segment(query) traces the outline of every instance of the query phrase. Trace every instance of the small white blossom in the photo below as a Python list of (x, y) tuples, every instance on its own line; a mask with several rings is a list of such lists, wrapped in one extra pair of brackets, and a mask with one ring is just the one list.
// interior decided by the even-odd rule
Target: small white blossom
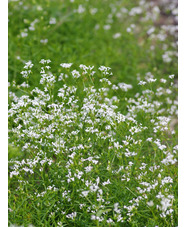
[(109, 25), (105, 25), (103, 26), (104, 30), (108, 30), (112, 27)]
[(115, 33), (113, 36), (114, 39), (117, 39), (121, 37), (121, 33)]
[(76, 70), (74, 70), (71, 72), (73, 77), (75, 78), (79, 78), (81, 76), (79, 72)]
[(73, 63), (61, 63), (60, 66), (64, 68), (70, 68), (71, 67)]
[(145, 81), (141, 81), (137, 84), (140, 85), (145, 85), (147, 83)]
[(44, 44), (48, 43), (48, 39), (41, 39), (40, 42)]
[(169, 75), (169, 78), (172, 79), (174, 78), (174, 75)]
[(24, 68), (26, 69), (34, 67), (33, 66), (32, 62), (31, 61), (27, 61), (29, 62), (26, 62)]
[(151, 201), (147, 202), (147, 205), (151, 207), (155, 204), (154, 203), (151, 199)]
[(52, 17), (53, 18), (50, 18), (49, 24), (56, 24), (56, 18)]

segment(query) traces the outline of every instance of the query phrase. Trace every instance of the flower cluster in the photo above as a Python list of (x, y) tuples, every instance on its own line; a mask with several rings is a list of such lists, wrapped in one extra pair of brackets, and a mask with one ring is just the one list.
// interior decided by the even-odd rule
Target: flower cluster
[[(162, 93), (164, 97), (161, 102), (158, 101), (159, 93), (145, 88), (141, 95), (137, 93), (134, 98), (119, 100), (117, 93), (120, 88), (121, 94), (131, 89), (132, 85), (121, 83), (116, 86), (107, 78), (112, 75), (109, 67), (101, 66), (97, 72), (90, 66), (80, 65), (80, 70), (70, 69), (73, 63), (65, 63), (61, 64), (63, 72), (59, 75), (50, 72), (49, 60), (42, 59), (40, 88), (36, 87), (25, 95), (19, 97), (14, 93), (10, 91), (9, 120), (10, 124), (9, 135), (11, 145), (19, 148), (22, 154), (19, 159), (12, 159), (9, 164), (10, 172), (10, 179), (15, 182), (15, 192), (26, 198), (28, 192), (30, 201), (38, 201), (37, 209), (44, 207), (51, 207), (50, 212), (46, 214), (48, 220), (55, 219), (59, 226), (65, 224), (72, 225), (79, 220), (83, 222), (85, 218), (94, 225), (98, 223), (103, 226), (120, 223), (124, 225), (133, 221), (139, 213), (143, 216), (145, 209), (149, 217), (154, 215), (164, 223), (173, 219), (174, 209), (174, 200), (175, 196), (172, 190), (174, 183), (170, 170), (177, 162), (177, 149), (176, 144), (166, 144), (165, 140), (171, 130), (169, 126), (172, 118), (176, 116), (177, 105), (174, 99), (167, 102), (167, 98), (170, 94), (166, 92), (166, 87), (162, 88)], [(140, 85), (150, 86), (157, 80), (147, 77), (145, 83), (139, 82)], [(121, 113), (118, 109), (118, 104), (126, 107), (127, 111)], [(32, 62), (27, 62), (24, 68), (29, 70), (33, 67)], [(53, 88), (58, 83), (60, 87), (56, 95)], [(171, 111), (166, 111), (164, 107), (166, 104)], [(58, 78), (67, 73), (62, 81)], [(99, 82), (99, 87), (94, 86), (95, 81)], [(174, 77), (169, 76), (165, 83)], [(170, 89), (174, 89), (173, 85)]]

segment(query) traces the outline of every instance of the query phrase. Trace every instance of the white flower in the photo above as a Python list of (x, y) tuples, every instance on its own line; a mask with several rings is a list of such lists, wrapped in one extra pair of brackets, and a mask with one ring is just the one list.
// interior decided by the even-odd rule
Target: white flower
[(152, 142), (152, 137), (149, 137), (149, 139), (148, 137), (146, 141)]
[(61, 63), (60, 66), (64, 68), (70, 68), (71, 67), (73, 63)]
[(50, 59), (46, 60), (45, 59), (41, 59), (40, 63), (42, 64), (47, 63), (47, 64), (51, 62), (51, 60)]
[(147, 32), (148, 35), (152, 34), (155, 30), (155, 27), (151, 27)]
[(85, 198), (88, 194), (90, 192), (88, 191), (83, 191), (82, 194)]
[(34, 67), (33, 66), (32, 62), (31, 61), (27, 61), (29, 62), (26, 62), (24, 68), (26, 69)]
[(108, 71), (112, 68), (109, 67), (101, 66), (98, 68), (104, 75), (109, 75), (107, 74), (112, 75), (112, 73)]
[(164, 62), (168, 63), (172, 61), (171, 55), (172, 57), (172, 52), (168, 51), (166, 51), (162, 56)]
[(91, 14), (93, 15), (97, 13), (98, 9), (96, 8), (91, 8), (90, 11)]
[(117, 149), (120, 148), (119, 142), (115, 142), (117, 143), (114, 142), (114, 147)]
[(41, 39), (40, 42), (44, 44), (48, 43), (48, 39)]
[(28, 87), (26, 88), (30, 87), (26, 82), (24, 82), (19, 86), (22, 87)]
[(132, 31), (130, 27), (129, 26), (126, 30), (128, 33)]
[(120, 88), (118, 86), (114, 85), (112, 87), (113, 90), (118, 90)]
[(174, 75), (169, 75), (169, 78), (172, 79), (174, 78)]
[(163, 78), (159, 80), (161, 81), (159, 82), (163, 83), (166, 83), (167, 81), (167, 80)]
[(145, 85), (147, 83), (145, 81), (141, 81), (137, 84), (140, 85)]
[(151, 201), (147, 202), (147, 205), (151, 207), (155, 204), (154, 203), (151, 199)]
[(85, 8), (80, 4), (77, 10), (78, 13), (80, 14), (84, 12), (85, 10)]
[(80, 77), (80, 73), (76, 70), (74, 70), (71, 72), (73, 77), (75, 78), (79, 78)]
[(92, 166), (88, 166), (84, 168), (87, 173), (91, 171), (93, 167)]
[(121, 37), (121, 33), (115, 33), (113, 36), (114, 39), (117, 39)]
[(171, 200), (167, 198), (162, 198), (161, 205), (163, 206), (161, 207), (162, 211), (166, 211), (168, 207), (172, 206), (171, 205), (170, 201), (171, 203)]
[(108, 30), (112, 27), (109, 25), (105, 25), (103, 26), (104, 30)]
[(78, 212), (74, 212), (65, 216), (68, 218), (73, 219), (76, 217), (77, 213)]
[(28, 78), (28, 71), (22, 71), (21, 73), (24, 78)]
[(110, 180), (108, 179), (107, 181), (102, 183), (103, 186), (110, 184), (111, 184)]
[(63, 227), (63, 226), (62, 222), (58, 222), (57, 225), (58, 223), (58, 227)]
[(49, 24), (56, 24), (56, 18), (50, 18)]
[(158, 79), (149, 78), (149, 79), (146, 80), (150, 83), (153, 82), (154, 82)]
[(91, 215), (91, 220), (96, 220), (97, 218), (95, 215)]
[(113, 223), (113, 221), (110, 217), (107, 221), (107, 223)]
[(43, 59), (41, 59), (40, 63), (43, 64), (45, 63), (45, 60)]
[(125, 92), (129, 90), (127, 89), (131, 89), (134, 87), (132, 85), (124, 83), (118, 83), (118, 87), (119, 86), (121, 90), (125, 91)]
[(110, 67), (100, 66), (99, 69), (101, 71), (106, 71), (112, 69)]
[(21, 32), (21, 37), (23, 38), (28, 36), (28, 33), (26, 32)]

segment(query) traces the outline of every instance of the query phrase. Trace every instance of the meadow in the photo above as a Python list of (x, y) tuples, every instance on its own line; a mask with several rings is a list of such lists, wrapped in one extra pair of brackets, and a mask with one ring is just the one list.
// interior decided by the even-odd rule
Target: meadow
[(178, 113), (177, 88), (178, 75), (177, 60), (177, 1), (173, 0), (154, 1), (150, 0), (51, 0), (9, 0), (8, 30), (8, 65), (9, 106), (8, 115), (9, 146), (8, 157), (9, 161), (8, 202), (9, 226), (43, 227), (50, 226), (110, 226), (155, 227), (178, 226), (178, 145), (177, 117)]

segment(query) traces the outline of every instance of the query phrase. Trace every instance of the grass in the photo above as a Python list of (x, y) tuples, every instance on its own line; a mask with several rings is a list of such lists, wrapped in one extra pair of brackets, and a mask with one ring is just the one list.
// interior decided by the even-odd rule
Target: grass
[[(79, 1), (50, 0), (32, 1), (9, 1), (9, 189), (9, 225), (28, 226), (162, 226), (177, 226), (177, 91), (177, 43), (176, 16), (174, 10), (176, 6), (175, 0), (170, 4), (160, 2), (158, 6), (152, 1), (109, 1)], [(73, 63), (72, 65), (60, 63)]]

